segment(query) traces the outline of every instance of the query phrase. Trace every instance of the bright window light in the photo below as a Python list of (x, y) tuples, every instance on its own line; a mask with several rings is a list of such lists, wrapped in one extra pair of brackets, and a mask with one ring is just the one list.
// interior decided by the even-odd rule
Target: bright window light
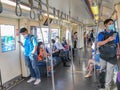
[[(6, 0), (1, 0), (2, 3), (10, 5), (15, 7), (16, 5), (16, 3), (12, 1)], [(29, 11), (30, 11), (30, 8), (26, 6), (22, 5), (20, 5), (22, 9)]]

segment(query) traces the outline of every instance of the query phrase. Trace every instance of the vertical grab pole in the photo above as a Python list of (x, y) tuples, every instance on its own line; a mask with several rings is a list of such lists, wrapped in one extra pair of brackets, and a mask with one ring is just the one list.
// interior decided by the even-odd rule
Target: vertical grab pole
[[(42, 37), (43, 43), (44, 49), (45, 47), (45, 43), (42, 30), (41, 27), (40, 21), (39, 19), (39, 24), (40, 30)], [(46, 66), (47, 72), (47, 76), (49, 76), (48, 73), (48, 58), (46, 58)], [(39, 18), (39, 15), (38, 16)], [(47, 55), (47, 57), (48, 57), (48, 56)]]
[[(95, 37), (96, 35), (95, 40), (95, 51), (94, 56), (95, 58), (93, 59), (96, 59), (96, 55), (97, 51), (96, 53), (97, 48), (97, 44), (96, 40), (98, 33), (99, 22), (98, 20), (96, 27), (96, 32)], [(96, 67), (95, 66), (95, 62), (97, 61), (94, 61), (94, 82), (96, 82), (96, 73), (95, 69)]]
[[(80, 49), (79, 48), (78, 53), (79, 57), (78, 55), (79, 58), (79, 66), (80, 64)], [(80, 35), (81, 31), (82, 27), (81, 29), (79, 25), (78, 24), (79, 28), (79, 33)], [(79, 41), (79, 43), (80, 43), (80, 42)]]
[[(74, 78), (74, 66), (73, 57), (72, 48), (73, 46), (72, 41), (72, 37), (71, 37), (70, 36), (71, 49), (71, 60), (72, 68), (71, 66), (72, 70), (72, 74), (73, 86), (73, 90), (75, 90), (74, 87), (75, 87)], [(68, 21), (70, 21), (71, 12), (71, 8), (72, 0), (70, 0), (69, 5), (69, 16)], [(71, 36), (72, 36), (72, 32), (71, 27), (70, 29), (70, 24), (68, 24), (68, 28), (69, 28), (71, 32)]]
[(4, 89), (3, 88), (2, 81), (1, 73), (1, 69), (0, 72), (0, 90)]
[[(74, 84), (75, 86), (74, 79), (74, 66), (73, 57), (72, 48), (73, 46), (72, 41), (72, 37), (70, 38), (71, 48), (71, 60), (72, 68), (71, 66), (72, 70), (72, 74), (73, 86), (73, 90), (74, 90)], [(73, 32), (72, 31), (72, 30), (69, 31)], [(70, 29), (70, 25), (69, 28)]]
[[(98, 29), (100, 21), (100, 19), (99, 19), (95, 22), (97, 23), (96, 26), (96, 32), (95, 36), (96, 34), (95, 41), (95, 50), (94, 57), (96, 57), (96, 50), (98, 49), (97, 46), (97, 42), (96, 38), (99, 38), (97, 37), (98, 33)], [(94, 81), (95, 83), (97, 78), (96, 77), (95, 66), (95, 62), (97, 61), (94, 61)], [(100, 13), (100, 6), (102, 2), (102, 0), (98, 5), (99, 15), (98, 13), (99, 18), (101, 14)], [(98, 2), (97, 1), (97, 3), (98, 3)]]
[[(49, 17), (49, 0), (46, 0), (47, 5), (47, 9), (48, 21), (49, 34), (49, 37), (48, 35), (50, 46), (52, 52), (51, 41), (51, 32), (50, 28), (51, 29), (50, 24), (49, 20), (50, 22)], [(51, 67), (52, 79), (52, 84), (53, 90), (55, 90), (55, 86), (54, 75), (53, 66), (53, 62), (52, 53), (51, 56)]]
[[(45, 47), (45, 43), (42, 30), (41, 27), (41, 23), (40, 22), (41, 22), (40, 18), (40, 14), (42, 17), (41, 11), (42, 9), (41, 0), (39, 0), (38, 5), (39, 9), (38, 7), (38, 13), (39, 11), (38, 16), (38, 21), (39, 19), (38, 23), (39, 22), (39, 26), (42, 37), (43, 43), (44, 49)], [(49, 62), (48, 57), (47, 55), (46, 62), (46, 66), (47, 72), (47, 76), (49, 76), (48, 71), (48, 60)]]
[[(42, 16), (41, 12), (42, 10), (41, 0), (39, 0), (38, 5), (38, 19), (40, 31), (42, 36), (43, 43), (44, 49), (45, 47), (45, 43), (42, 30), (41, 28), (41, 24), (40, 21), (41, 23), (40, 14)], [(47, 72), (47, 76), (49, 76), (48, 73), (48, 58), (46, 58), (46, 66)], [(47, 57), (48, 57), (48, 56), (47, 55)]]

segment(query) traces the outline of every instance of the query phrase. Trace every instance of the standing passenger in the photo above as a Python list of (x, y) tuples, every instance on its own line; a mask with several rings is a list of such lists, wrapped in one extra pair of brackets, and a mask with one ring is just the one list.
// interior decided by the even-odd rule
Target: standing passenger
[(94, 41), (94, 30), (91, 30), (90, 34), (91, 44), (91, 46)]
[(37, 48), (38, 44), (35, 36), (29, 34), (27, 29), (26, 28), (22, 28), (21, 27), (20, 32), (23, 36), (24, 38), (24, 43), (21, 42), (19, 43), (23, 46), (24, 50), (24, 54), (27, 67), (28, 66), (30, 73), (31, 78), (27, 81), (27, 83), (31, 83), (31, 82), (35, 81), (34, 84), (34, 85), (38, 85), (41, 81), (40, 77), (40, 73), (39, 69), (37, 65)]
[(101, 72), (104, 71), (106, 72), (105, 83), (105, 90), (110, 90), (111, 82), (112, 81), (113, 71), (114, 67), (117, 62), (117, 55), (116, 57), (117, 48), (119, 48), (119, 45), (118, 47), (119, 40), (118, 33), (115, 33), (114, 30), (113, 20), (111, 19), (106, 19), (104, 22), (105, 29), (104, 31), (99, 33), (98, 36), (98, 41), (97, 45), (99, 46), (100, 58)]
[(73, 39), (74, 41), (74, 48), (77, 48), (77, 40), (78, 40), (77, 36), (77, 32), (75, 32), (74, 35)]

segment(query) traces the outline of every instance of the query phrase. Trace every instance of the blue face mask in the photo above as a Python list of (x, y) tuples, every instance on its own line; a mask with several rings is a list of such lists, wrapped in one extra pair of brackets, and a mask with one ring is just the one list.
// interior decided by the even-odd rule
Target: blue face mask
[(110, 25), (108, 25), (108, 28), (111, 32), (113, 30), (114, 32), (114, 25), (112, 24)]

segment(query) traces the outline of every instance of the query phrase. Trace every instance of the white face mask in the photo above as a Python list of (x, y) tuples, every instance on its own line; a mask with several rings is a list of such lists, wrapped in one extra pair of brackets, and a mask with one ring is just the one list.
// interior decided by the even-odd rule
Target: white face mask
[(28, 35), (26, 34), (22, 36), (25, 38), (27, 38)]
[(112, 24), (110, 25), (108, 25), (108, 29), (111, 31), (114, 30), (114, 25)]
[(40, 45), (40, 48), (44, 48), (44, 45)]

